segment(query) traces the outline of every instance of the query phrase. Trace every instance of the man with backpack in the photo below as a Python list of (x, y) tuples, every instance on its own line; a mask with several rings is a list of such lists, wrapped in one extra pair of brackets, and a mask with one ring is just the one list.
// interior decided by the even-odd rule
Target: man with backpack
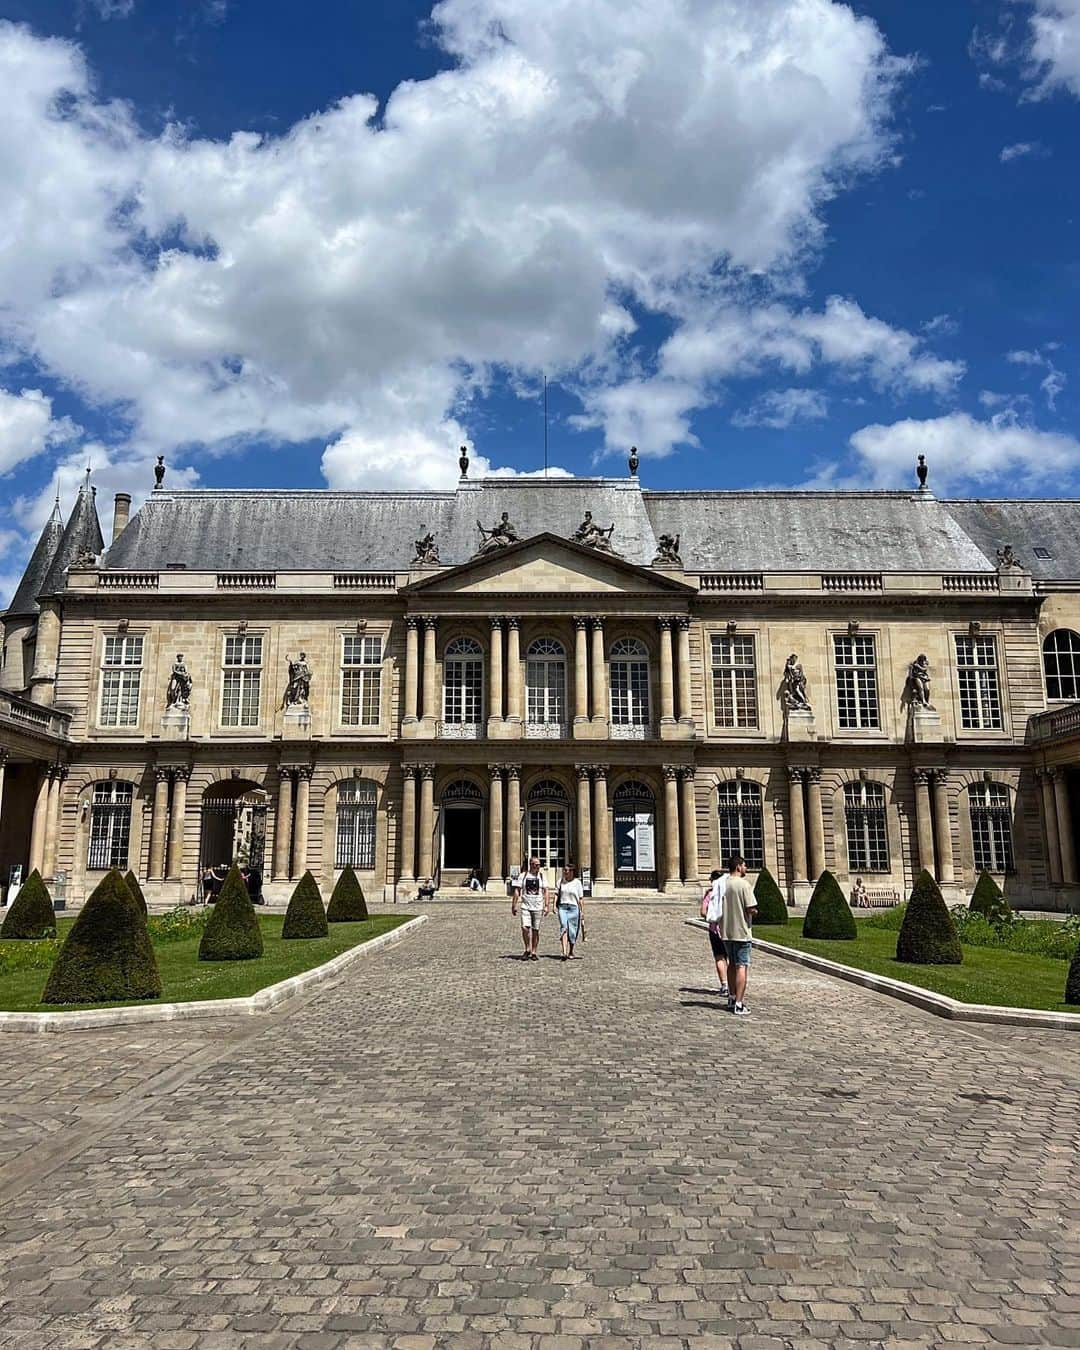
[(727, 880), (726, 874), (719, 870), (713, 870), (710, 876), (710, 883), (705, 889), (701, 902), (700, 915), (707, 922), (710, 945), (720, 986), (719, 992), (723, 997), (728, 995), (726, 947), (720, 931)]

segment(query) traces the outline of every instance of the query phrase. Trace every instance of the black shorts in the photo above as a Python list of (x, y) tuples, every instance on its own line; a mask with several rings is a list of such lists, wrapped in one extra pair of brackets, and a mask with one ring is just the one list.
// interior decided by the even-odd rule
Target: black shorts
[(714, 960), (726, 959), (726, 950), (724, 941), (711, 927), (708, 931), (709, 940)]

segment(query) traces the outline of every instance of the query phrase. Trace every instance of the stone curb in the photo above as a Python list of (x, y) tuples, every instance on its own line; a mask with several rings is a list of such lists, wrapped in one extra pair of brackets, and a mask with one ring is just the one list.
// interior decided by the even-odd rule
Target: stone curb
[(224, 1016), (246, 1016), (267, 1013), (312, 987), (331, 979), (365, 955), (398, 942), (427, 921), (427, 916), (420, 914), (393, 930), (349, 949), (321, 965), (267, 987), (248, 997), (146, 1005), (111, 1009), (96, 1009), (83, 1012), (0, 1012), (0, 1032), (64, 1032), (116, 1026), (201, 1019)]
[[(754, 937), (753, 944), (755, 949), (807, 967), (818, 972), (844, 980), (911, 1004), (944, 1018), (957, 1021), (1039, 1028), (1080, 1031), (1080, 1014), (1002, 1006), (968, 1004), (905, 982), (879, 975)], [(700, 918), (685, 920), (688, 925), (704, 929), (706, 925)]]

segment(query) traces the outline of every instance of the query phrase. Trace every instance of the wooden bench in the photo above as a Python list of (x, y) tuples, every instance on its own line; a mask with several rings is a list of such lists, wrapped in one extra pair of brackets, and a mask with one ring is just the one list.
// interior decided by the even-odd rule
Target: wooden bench
[(901, 893), (896, 887), (882, 886), (866, 888), (867, 903), (862, 908), (891, 908), (901, 903), (902, 899)]

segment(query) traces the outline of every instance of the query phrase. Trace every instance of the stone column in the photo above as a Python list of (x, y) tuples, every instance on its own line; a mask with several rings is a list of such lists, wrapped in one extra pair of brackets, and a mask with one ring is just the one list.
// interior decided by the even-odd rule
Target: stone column
[(310, 787), (313, 770), (311, 765), (302, 765), (297, 768), (297, 779), (295, 813), (293, 835), (291, 876), (300, 878), (307, 869), (308, 831), (310, 800)]
[(403, 723), (415, 723), (417, 719), (417, 711), (419, 672), (419, 618), (415, 615), (407, 615), (405, 620), (406, 628), (406, 652), (403, 694), (402, 719)]
[(165, 767), (159, 766), (154, 769), (155, 783), (152, 807), (147, 880), (160, 881), (164, 874), (170, 770)]
[(421, 717), (425, 719), (436, 719), (440, 715), (436, 705), (435, 675), (436, 671), (436, 644), (437, 622), (435, 616), (423, 616), (424, 631)]
[(50, 777), (46, 768), (42, 773), (37, 793), (32, 821), (29, 860), (29, 872), (36, 870), (41, 873), (43, 867), (45, 840), (45, 826), (47, 817)]
[[(789, 813), (790, 843), (792, 863), (792, 882), (802, 882), (808, 880), (806, 825), (803, 783), (805, 771), (802, 767), (789, 767)], [(725, 863), (726, 859), (721, 859), (721, 864)]]
[(1076, 868), (1076, 853), (1069, 806), (1068, 787), (1064, 770), (1059, 769), (1055, 774), (1053, 781), (1055, 808), (1061, 860), (1062, 883), (1066, 885), (1075, 884), (1077, 879)]
[(577, 765), (577, 865), (579, 876), (583, 868), (592, 868), (591, 818), (590, 801), (590, 767), (585, 765)]
[(660, 718), (661, 724), (673, 724), (675, 720), (674, 690), (673, 641), (672, 635), (673, 619), (665, 616), (658, 619), (660, 634)]
[(49, 770), (50, 781), (46, 817), (43, 862), (43, 877), (52, 878), (55, 874), (62, 782), (66, 778), (68, 771), (66, 766), (54, 765)]
[(938, 881), (943, 884), (952, 884), (954, 880), (954, 865), (948, 789), (948, 769), (940, 768), (933, 771), (934, 834), (938, 869), (937, 876)]
[(820, 768), (814, 766), (807, 769), (807, 828), (809, 851), (810, 879), (816, 882), (825, 869), (824, 823), (823, 818), (820, 780), (821, 776)]
[(691, 665), (689, 636), (690, 620), (689, 616), (678, 616), (676, 620), (677, 644), (677, 669), (678, 715), (679, 722), (685, 725), (693, 725), (691, 697)]
[(501, 616), (491, 616), (491, 646), (489, 688), (489, 718), (500, 721), (503, 717), (503, 629)]
[(591, 674), (592, 694), (591, 716), (594, 722), (603, 722), (608, 720), (609, 715), (605, 658), (603, 620), (595, 617), (592, 622), (591, 644), (592, 666)]
[(607, 776), (608, 769), (606, 765), (598, 765), (593, 767), (593, 821), (595, 838), (593, 859), (594, 867), (594, 886), (597, 877), (609, 882), (613, 879), (611, 823), (608, 807)]
[(400, 859), (399, 868), (401, 881), (411, 881), (415, 880), (416, 846), (416, 767), (412, 765), (403, 765), (403, 800), (401, 820), (401, 836), (399, 848)]
[(506, 781), (506, 812), (504, 830), (504, 841), (506, 868), (509, 873), (510, 866), (520, 864), (522, 848), (520, 780), (520, 764), (505, 765)]
[(1055, 769), (1047, 768), (1037, 773), (1040, 780), (1046, 843), (1046, 851), (1048, 874), (1051, 885), (1060, 885), (1062, 880), (1060, 843), (1058, 833), (1054, 786)]
[(681, 879), (680, 850), (680, 834), (678, 800), (678, 784), (679, 770), (677, 766), (664, 766), (665, 784), (665, 861), (663, 889), (668, 890), (678, 886)]
[(421, 777), (418, 852), (418, 875), (422, 878), (432, 878), (434, 873), (433, 837), (434, 819), (434, 778), (435, 766), (431, 762), (419, 765)]
[(167, 880), (182, 880), (183, 848), (186, 820), (186, 808), (187, 786), (191, 771), (190, 766), (184, 765), (172, 769), (173, 780), (171, 809), (169, 816), (167, 855), (165, 876)]
[(927, 870), (932, 876), (935, 872), (929, 786), (929, 773), (926, 769), (916, 768), (913, 772), (915, 794), (918, 868)]
[(579, 615), (574, 617), (575, 633), (574, 696), (574, 722), (579, 723), (588, 721), (588, 617)]
[(680, 809), (682, 852), (682, 869), (684, 881), (696, 883), (699, 879), (698, 844), (697, 835), (696, 800), (694, 781), (695, 771), (691, 765), (682, 769), (680, 775), (681, 798)]
[(53, 600), (42, 600), (39, 605), (39, 612), (36, 630), (33, 668), (30, 680), (30, 697), (40, 704), (52, 706), (55, 696), (55, 684), (60, 640), (61, 624), (57, 602)]
[(288, 880), (290, 870), (292, 821), (293, 781), (293, 769), (282, 765), (279, 769), (279, 790), (275, 818), (274, 850), (273, 857), (273, 880)]
[(522, 717), (522, 673), (520, 655), (520, 639), (519, 620), (517, 616), (508, 616), (507, 621), (506, 696), (507, 717), (521, 722)]
[(504, 794), (502, 768), (499, 764), (491, 764), (489, 768), (489, 800), (488, 823), (489, 828), (487, 869), (488, 877), (502, 879), (506, 874), (504, 867)]

